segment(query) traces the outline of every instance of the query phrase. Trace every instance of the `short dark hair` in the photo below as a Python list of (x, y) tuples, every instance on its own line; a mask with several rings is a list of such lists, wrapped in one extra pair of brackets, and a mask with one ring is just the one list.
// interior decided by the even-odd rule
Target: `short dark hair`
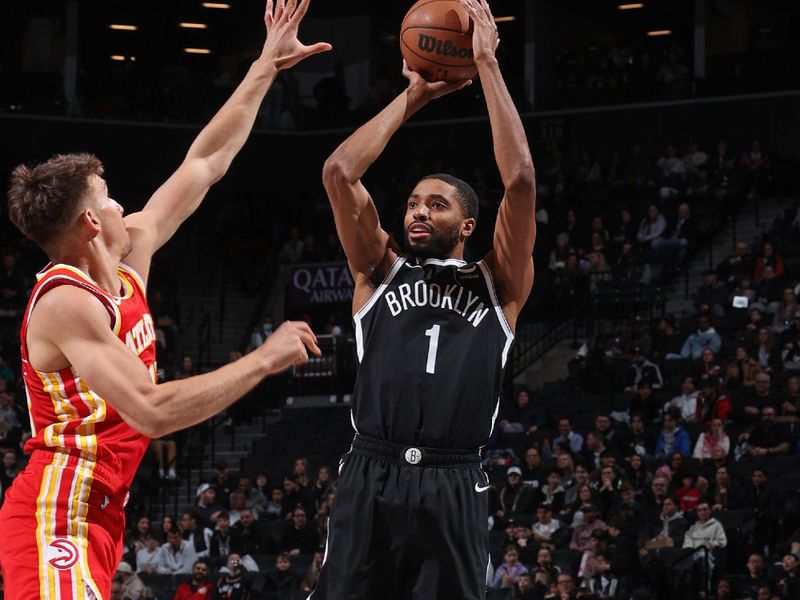
[(420, 181), (435, 179), (443, 181), (456, 189), (465, 218), (474, 218), (477, 222), (479, 210), (479, 201), (476, 192), (468, 183), (458, 178), (448, 174), (441, 173), (424, 176)]
[(11, 175), (8, 192), (8, 204), (9, 218), (22, 233), (44, 249), (51, 246), (55, 238), (60, 237), (71, 223), (90, 188), (89, 178), (93, 175), (102, 176), (104, 167), (96, 156), (87, 153), (55, 155), (47, 161), (32, 167), (21, 164), (14, 168)]

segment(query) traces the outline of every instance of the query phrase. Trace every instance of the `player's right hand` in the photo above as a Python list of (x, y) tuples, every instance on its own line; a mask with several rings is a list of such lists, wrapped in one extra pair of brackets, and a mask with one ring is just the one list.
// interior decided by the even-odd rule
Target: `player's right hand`
[(410, 69), (404, 58), (403, 62), (402, 75), (410, 81), (407, 90), (410, 101), (414, 102), (417, 101), (425, 103), (431, 100), (439, 98), (452, 92), (460, 90), (472, 84), (472, 80), (470, 79), (454, 82), (447, 82), (443, 81), (429, 82), (423, 78), (420, 74)]
[(270, 370), (274, 373), (280, 372), (292, 366), (306, 363), (309, 359), (308, 350), (317, 356), (321, 356), (321, 351), (317, 344), (317, 338), (307, 323), (300, 321), (286, 321), (275, 330), (258, 350), (264, 354), (270, 362)]

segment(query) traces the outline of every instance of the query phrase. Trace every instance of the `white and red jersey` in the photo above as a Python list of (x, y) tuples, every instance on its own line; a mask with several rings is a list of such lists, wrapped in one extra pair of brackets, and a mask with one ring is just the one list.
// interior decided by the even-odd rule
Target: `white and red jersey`
[[(67, 453), (92, 463), (94, 473), (115, 489), (128, 490), (150, 440), (127, 424), (113, 406), (114, 398), (104, 398), (92, 390), (84, 379), (70, 366), (55, 373), (35, 370), (28, 360), (26, 337), (30, 316), (37, 302), (49, 291), (61, 285), (71, 285), (86, 290), (98, 299), (110, 314), (112, 330), (144, 364), (156, 382), (156, 355), (154, 326), (146, 300), (143, 281), (137, 273), (125, 265), (118, 267), (121, 296), (112, 296), (102, 289), (85, 273), (71, 265), (58, 264), (49, 266), (37, 276), (38, 281), (33, 290), (22, 322), (21, 333), (22, 369), (33, 436), (25, 445), (26, 453), (39, 450)], [(124, 381), (119, 381), (120, 386), (130, 385)]]

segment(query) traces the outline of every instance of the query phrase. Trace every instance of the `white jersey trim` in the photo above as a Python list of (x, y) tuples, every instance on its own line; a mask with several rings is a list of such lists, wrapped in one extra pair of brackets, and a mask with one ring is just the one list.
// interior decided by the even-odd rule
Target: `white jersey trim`
[(395, 261), (384, 279), (364, 306), (352, 316), (355, 326), (356, 346), (359, 363), (362, 361), (364, 352), (363, 331), (361, 321), (377, 302), (383, 294), (389, 284), (397, 274), (402, 266), (406, 263), (406, 259), (402, 257), (398, 257)]
[(440, 259), (430, 258), (423, 261), (422, 265), (426, 265), (449, 266), (455, 266), (459, 267), (464, 266), (468, 263), (463, 260), (450, 258), (446, 259)]
[(477, 263), (483, 273), (486, 284), (499, 321), (506, 335), (506, 342), (502, 354), (502, 359), (501, 366), (505, 367), (507, 360), (509, 351), (514, 339), (514, 335), (503, 311), (502, 307), (499, 303), (492, 276), (487, 265), (482, 260)]

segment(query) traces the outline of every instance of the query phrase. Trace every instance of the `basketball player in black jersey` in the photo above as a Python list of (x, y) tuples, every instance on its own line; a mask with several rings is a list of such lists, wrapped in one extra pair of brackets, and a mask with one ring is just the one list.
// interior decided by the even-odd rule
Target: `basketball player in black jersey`
[(353, 397), (353, 423), (356, 433), (351, 452), (344, 458), (330, 525), (326, 556), (317, 588), (310, 600), (473, 600), (484, 598), (488, 560), (488, 479), (480, 467), (479, 450), (490, 435), (496, 415), (503, 372), (518, 315), (531, 290), (533, 279), (532, 251), (535, 238), (535, 174), (523, 127), (502, 77), (495, 54), (498, 41), (497, 28), (486, 0), (463, 0), (474, 23), (473, 49), (488, 107), (497, 164), (506, 191), (495, 224), (493, 250), (481, 261), (469, 265), (463, 261), (464, 244), (475, 229), (479, 202), (468, 184), (448, 175), (431, 175), (421, 180), (407, 198), (405, 252), (382, 230), (374, 204), (360, 179), (404, 122), (430, 101), (469, 84), (430, 83), (404, 68), (409, 86), (379, 114), (347, 139), (326, 162), (323, 175), (339, 234), (356, 283), (353, 306), (359, 370)]

